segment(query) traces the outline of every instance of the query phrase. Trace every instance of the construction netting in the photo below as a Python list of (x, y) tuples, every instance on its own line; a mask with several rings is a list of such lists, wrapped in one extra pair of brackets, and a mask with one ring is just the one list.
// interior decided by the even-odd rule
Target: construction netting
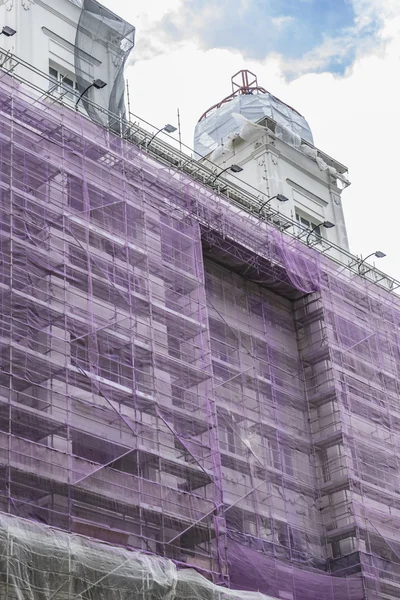
[(101, 4), (95, 0), (80, 0), (79, 5), (81, 9), (76, 31), (75, 48), (75, 72), (79, 93), (83, 93), (93, 81), (98, 79), (105, 83), (106, 87), (96, 97), (96, 105), (91, 100), (90, 91), (83, 95), (81, 101), (91, 119), (100, 124), (106, 125), (115, 131), (119, 131), (120, 125), (125, 116), (125, 105), (124, 101), (125, 91), (124, 66), (134, 45), (135, 33), (134, 27), (107, 9)]
[(178, 570), (175, 564), (170, 560), (141, 552), (107, 545), (86, 537), (68, 533), (33, 522), (0, 514), (0, 597), (9, 600), (33, 599), (48, 600), (70, 600), (74, 599), (91, 600), (131, 600), (137, 598), (154, 600), (275, 600), (257, 592), (238, 592), (217, 586), (193, 569)]
[[(0, 94), (0, 509), (9, 532), (9, 514), (18, 518), (18, 534), (3, 534), (2, 558), (10, 586), (11, 573), (46, 590), (45, 574), (70, 587), (67, 592), (26, 591), (18, 599), (130, 597), (139, 584), (144, 595), (158, 594), (173, 565), (193, 569), (179, 576), (175, 594), (184, 599), (228, 594), (213, 584), (264, 594), (284, 600), (360, 600), (364, 598), (396, 598), (400, 577), (398, 433), (399, 429), (400, 305), (397, 297), (349, 272), (181, 173), (151, 159), (146, 152), (68, 108), (33, 98), (9, 76), (2, 74)], [(43, 535), (38, 572), (32, 550), (23, 550), (15, 539), (31, 540)], [(101, 565), (110, 560), (104, 585), (107, 592), (85, 589), (107, 572)], [(74, 534), (109, 543), (118, 550), (94, 547)], [(73, 549), (77, 559), (60, 557), (60, 538)], [(134, 563), (125, 580), (119, 578), (126, 560)], [(203, 589), (196, 592), (200, 575)]]

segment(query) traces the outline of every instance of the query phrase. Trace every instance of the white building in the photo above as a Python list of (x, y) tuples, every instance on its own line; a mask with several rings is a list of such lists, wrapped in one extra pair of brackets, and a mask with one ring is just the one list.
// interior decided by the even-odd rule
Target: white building
[[(341, 190), (350, 184), (346, 176), (348, 168), (314, 147), (312, 134), (307, 122), (296, 110), (285, 104), (258, 86), (256, 77), (248, 71), (241, 71), (232, 78), (232, 94), (204, 113), (196, 127), (195, 138), (195, 150), (206, 162), (210, 161), (222, 169), (227, 169), (224, 177), (237, 177), (237, 183), (250, 191), (259, 195), (261, 211), (266, 215), (269, 206), (316, 232), (309, 238), (313, 245), (322, 237), (346, 250), (349, 248), (341, 199)], [(243, 170), (235, 175), (230, 171), (230, 165), (236, 165)], [(322, 226), (326, 222), (335, 226), (329, 228)]]
[[(124, 89), (123, 68), (127, 57), (134, 44), (134, 27), (107, 9), (95, 0), (0, 0), (0, 26), (8, 26), (15, 30), (16, 34), (10, 37), (0, 36), (0, 44), (3, 49), (16, 55), (19, 59), (29, 64), (29, 69), (20, 64), (15, 67), (19, 76), (23, 76), (38, 88), (39, 93), (48, 88), (51, 93), (75, 104), (81, 93), (96, 80), (102, 80), (106, 85), (103, 89), (90, 88), (84, 95), (80, 104), (80, 110), (83, 106), (94, 120), (106, 123), (105, 110), (115, 114), (124, 112)], [(101, 108), (95, 107), (86, 102), (87, 98)]]

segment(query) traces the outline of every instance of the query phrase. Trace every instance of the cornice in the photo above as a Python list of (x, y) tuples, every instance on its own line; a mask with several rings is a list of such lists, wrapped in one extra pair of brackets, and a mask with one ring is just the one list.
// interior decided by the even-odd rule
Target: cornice
[[(76, 49), (74, 44), (71, 43), (55, 33), (45, 27), (42, 27), (42, 31), (51, 39), (56, 42), (61, 46), (70, 51), (74, 54)], [(78, 55), (92, 65), (98, 66), (102, 64), (102, 62), (92, 55), (89, 54), (82, 50), (78, 50)]]

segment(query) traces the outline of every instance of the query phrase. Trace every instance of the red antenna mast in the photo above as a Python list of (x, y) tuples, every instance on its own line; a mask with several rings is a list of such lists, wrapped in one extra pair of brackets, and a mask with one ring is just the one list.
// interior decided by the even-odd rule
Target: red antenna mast
[(224, 104), (228, 102), (238, 95), (263, 94), (267, 93), (266, 90), (258, 85), (257, 76), (248, 70), (241, 70), (231, 77), (232, 93), (228, 96), (218, 103), (212, 106), (206, 111), (202, 115), (199, 120), (200, 121), (206, 117), (215, 109), (219, 108)]
[(232, 95), (237, 95), (241, 94), (243, 95), (257, 93), (266, 93), (265, 89), (258, 86), (257, 76), (253, 73), (248, 70), (241, 70), (231, 77), (232, 91)]

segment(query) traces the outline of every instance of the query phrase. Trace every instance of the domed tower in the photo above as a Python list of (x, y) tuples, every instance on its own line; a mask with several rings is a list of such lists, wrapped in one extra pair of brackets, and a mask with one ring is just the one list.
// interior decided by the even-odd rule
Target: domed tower
[[(341, 201), (341, 191), (348, 186), (347, 168), (315, 147), (311, 130), (307, 121), (298, 111), (274, 96), (258, 84), (257, 75), (247, 70), (241, 70), (231, 78), (232, 93), (205, 111), (195, 127), (194, 148), (197, 156), (218, 172), (227, 169), (223, 176), (234, 177), (236, 182), (259, 197), (261, 202), (278, 210), (314, 231), (311, 242), (318, 245), (322, 237), (348, 250), (348, 242)], [(329, 223), (331, 227), (324, 227), (323, 223)], [(229, 167), (235, 165), (234, 169), (230, 172)]]
[(313, 144), (313, 138), (310, 127), (304, 117), (293, 108), (283, 102), (258, 85), (257, 75), (247, 70), (242, 70), (235, 74), (231, 79), (232, 90), (231, 94), (205, 111), (200, 118), (195, 130), (194, 149), (200, 156), (205, 156), (214, 150), (218, 145), (226, 143), (235, 132), (239, 131), (245, 119), (255, 123), (266, 117), (270, 118), (296, 135)]

